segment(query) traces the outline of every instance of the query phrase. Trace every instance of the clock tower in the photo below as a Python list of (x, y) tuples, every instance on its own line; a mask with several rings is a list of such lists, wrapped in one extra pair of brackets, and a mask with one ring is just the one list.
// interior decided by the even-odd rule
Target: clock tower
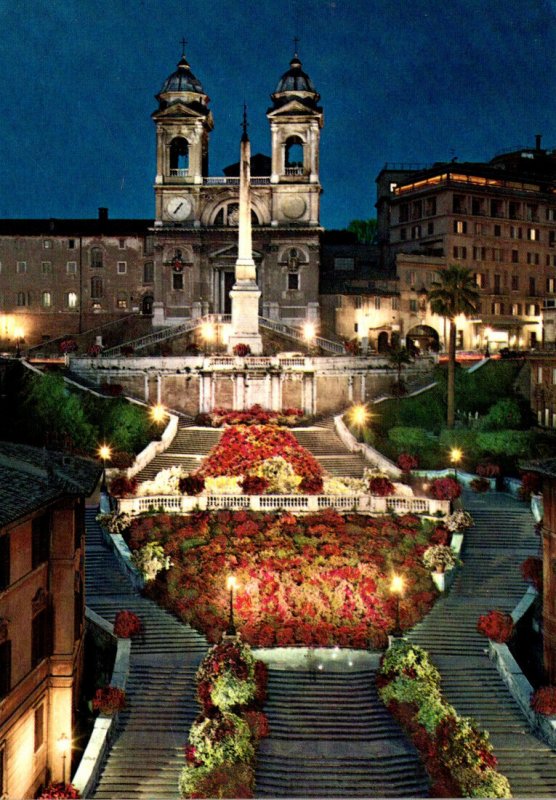
[(199, 80), (194, 76), (184, 52), (175, 70), (167, 79), (156, 97), (160, 107), (151, 115), (156, 125), (157, 151), (157, 172), (155, 180), (156, 225), (198, 226), (200, 217), (200, 189), (208, 172), (208, 154), (209, 134), (213, 127), (212, 112), (208, 109), (209, 98), (205, 93)]

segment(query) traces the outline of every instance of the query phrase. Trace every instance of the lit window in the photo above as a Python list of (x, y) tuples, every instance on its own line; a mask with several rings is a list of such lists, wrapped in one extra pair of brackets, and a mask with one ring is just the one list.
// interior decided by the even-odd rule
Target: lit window
[(527, 232), (527, 236), (528, 240), (533, 241), (539, 241), (540, 239), (540, 229), (534, 228), (529, 228)]
[(418, 307), (417, 300), (415, 299), (410, 299), (409, 304), (410, 308), (410, 312), (417, 312)]
[(18, 274), (22, 274), (27, 272), (27, 262), (25, 261), (18, 261), (16, 264), (16, 271)]
[(118, 309), (127, 309), (128, 305), (127, 297), (127, 293), (125, 292), (118, 292), (117, 297), (116, 304)]
[(127, 262), (123, 261), (118, 261), (117, 264), (117, 273), (120, 274), (126, 274), (127, 272)]
[(44, 704), (42, 703), (34, 709), (34, 752), (37, 752), (43, 744), (44, 740)]
[(66, 295), (66, 304), (68, 308), (76, 308), (77, 306), (77, 293), (73, 292), (68, 292)]
[(41, 262), (41, 268), (42, 274), (48, 274), (52, 273), (52, 263), (49, 261), (45, 261)]
[(124, 238), (120, 238), (118, 241), (118, 245), (119, 249), (126, 249), (126, 239)]
[(50, 308), (52, 304), (52, 297), (50, 292), (48, 291), (43, 291), (42, 294), (41, 299), (41, 303), (43, 308)]
[(374, 302), (375, 311), (376, 310), (380, 310), (381, 306), (381, 298), (379, 297), (375, 297)]
[(537, 383), (542, 383), (543, 379), (543, 368), (544, 367), (540, 366), (538, 367), (537, 368)]
[(67, 274), (76, 274), (77, 270), (77, 262), (75, 261), (68, 261), (66, 265), (66, 270)]
[(391, 306), (392, 310), (399, 310), (399, 298), (397, 297), (392, 297), (391, 300)]
[(454, 223), (454, 233), (459, 234), (465, 234), (467, 231), (467, 222), (465, 221), (459, 220), (455, 220)]
[(547, 278), (546, 281), (546, 291), (551, 294), (555, 293), (556, 287), (556, 279), (552, 278)]
[(51, 249), (52, 247), (52, 240), (48, 239), (44, 239), (46, 240), (43, 240), (43, 248), (46, 249)]

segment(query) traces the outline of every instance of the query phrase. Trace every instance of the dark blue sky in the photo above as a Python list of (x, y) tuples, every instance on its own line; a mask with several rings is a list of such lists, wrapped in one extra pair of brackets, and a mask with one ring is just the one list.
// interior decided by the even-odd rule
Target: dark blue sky
[(556, 12), (554, 0), (387, 0), (19, 0), (0, 0), (2, 103), (0, 147), (0, 217), (95, 217), (98, 206), (109, 206), (111, 216), (152, 217), (154, 209), (155, 138), (150, 113), (157, 107), (153, 96), (181, 57), (180, 40), (185, 35), (190, 66), (210, 96), (216, 126), (211, 137), (210, 173), (219, 176), (223, 167), (237, 160), (243, 98), (248, 103), (253, 151), (270, 152), (266, 111), (272, 91), (292, 56), (294, 35), (300, 36), (299, 56), (320, 93), (326, 119), (321, 141), (322, 221), (326, 227), (342, 227), (352, 218), (374, 216), (375, 176), (385, 161), (433, 162), (458, 156), (460, 160), (483, 160), (512, 145), (533, 144), (535, 133), (542, 133), (545, 147), (556, 147), (556, 96), (553, 73), (556, 48)]

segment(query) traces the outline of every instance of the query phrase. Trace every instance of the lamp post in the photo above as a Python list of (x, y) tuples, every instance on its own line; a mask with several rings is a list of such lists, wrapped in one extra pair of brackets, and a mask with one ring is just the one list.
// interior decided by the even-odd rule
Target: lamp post
[(313, 349), (315, 345), (316, 331), (316, 327), (314, 323), (310, 322), (306, 322), (303, 326), (303, 335), (308, 348), (310, 353), (312, 349)]
[(391, 580), (390, 587), (391, 593), (395, 596), (396, 604), (396, 612), (395, 627), (392, 635), (397, 638), (401, 637), (400, 614), (400, 600), (405, 587), (405, 582), (403, 577), (395, 573), (394, 573)]
[(205, 343), (207, 354), (210, 354), (211, 350), (211, 343), (215, 340), (216, 332), (215, 326), (209, 322), (204, 322), (201, 328), (201, 335)]
[(62, 781), (65, 786), (66, 780), (66, 758), (67, 754), (71, 747), (71, 743), (69, 739), (64, 732), (57, 741), (57, 745), (58, 749), (61, 754), (62, 758)]
[(227, 580), (227, 587), (229, 591), (229, 617), (228, 626), (226, 630), (226, 636), (236, 636), (236, 631), (234, 619), (234, 608), (233, 604), (234, 600), (234, 590), (237, 585), (237, 581), (235, 576), (229, 576)]
[(150, 408), (150, 415), (153, 422), (160, 424), (164, 422), (166, 415), (166, 409), (160, 402)]
[(24, 338), (24, 331), (20, 326), (14, 329), (14, 334), (16, 346), (16, 358), (20, 359), (21, 355), (21, 344)]
[(360, 428), (364, 428), (370, 419), (371, 415), (366, 405), (362, 404), (358, 404), (353, 406), (349, 411), (349, 416), (352, 424), (356, 427)]
[(457, 471), (457, 465), (461, 462), (463, 455), (462, 449), (455, 447), (450, 450), (450, 460), (454, 467), (454, 477), (456, 481), (458, 480)]
[(103, 463), (103, 471), (101, 487), (101, 492), (107, 492), (106, 475), (106, 461), (111, 458), (111, 450), (110, 445), (104, 444), (98, 448), (98, 454), (101, 459)]

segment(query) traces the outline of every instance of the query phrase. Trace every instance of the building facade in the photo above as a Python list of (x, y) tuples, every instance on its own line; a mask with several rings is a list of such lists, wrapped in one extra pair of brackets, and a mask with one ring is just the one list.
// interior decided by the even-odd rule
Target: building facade
[(391, 169), (387, 165), (377, 178), (378, 192), (377, 206), (383, 267), (395, 268), (400, 282), (403, 310), (418, 316), (406, 319), (406, 335), (416, 323), (422, 328), (431, 328), (427, 335), (444, 341), (444, 330), (426, 313), (419, 313), (420, 298), (435, 279), (435, 272), (450, 263), (470, 268), (480, 291), (480, 305), (474, 318), (458, 320), (458, 346), (465, 349), (483, 349), (492, 352), (505, 347), (526, 349), (539, 346), (542, 339), (542, 308), (544, 299), (556, 294), (556, 152), (543, 150), (538, 136), (536, 146), (502, 154), (485, 163), (441, 163), (427, 169)]
[[(44, 450), (0, 442), (0, 795), (16, 798), (32, 797), (51, 780), (62, 780), (62, 757), (57, 744), (63, 735), (71, 742), (79, 699), (83, 664), (84, 579), (83, 573), (84, 497), (92, 492), (101, 472), (98, 465), (89, 460), (52, 454), (46, 455)], [(71, 751), (67, 756), (68, 777), (71, 761)]]
[[(109, 219), (108, 209), (99, 209), (98, 220), (0, 220), (0, 349), (13, 348), (19, 341), (32, 346), (48, 338), (85, 331), (134, 313), (151, 318), (154, 326), (171, 325), (210, 313), (229, 314), (237, 247), (239, 208), (239, 164), (230, 166), (222, 177), (209, 175), (210, 134), (215, 125), (207, 96), (184, 56), (156, 96), (159, 105), (153, 115), (156, 139), (155, 218), (142, 220)], [(323, 114), (316, 89), (296, 54), (271, 97), (272, 103), (267, 112), (272, 156), (255, 155), (252, 160), (251, 194), (254, 256), (261, 295), (259, 314), (297, 326), (319, 319), (318, 297), (320, 214), (319, 148)]]

